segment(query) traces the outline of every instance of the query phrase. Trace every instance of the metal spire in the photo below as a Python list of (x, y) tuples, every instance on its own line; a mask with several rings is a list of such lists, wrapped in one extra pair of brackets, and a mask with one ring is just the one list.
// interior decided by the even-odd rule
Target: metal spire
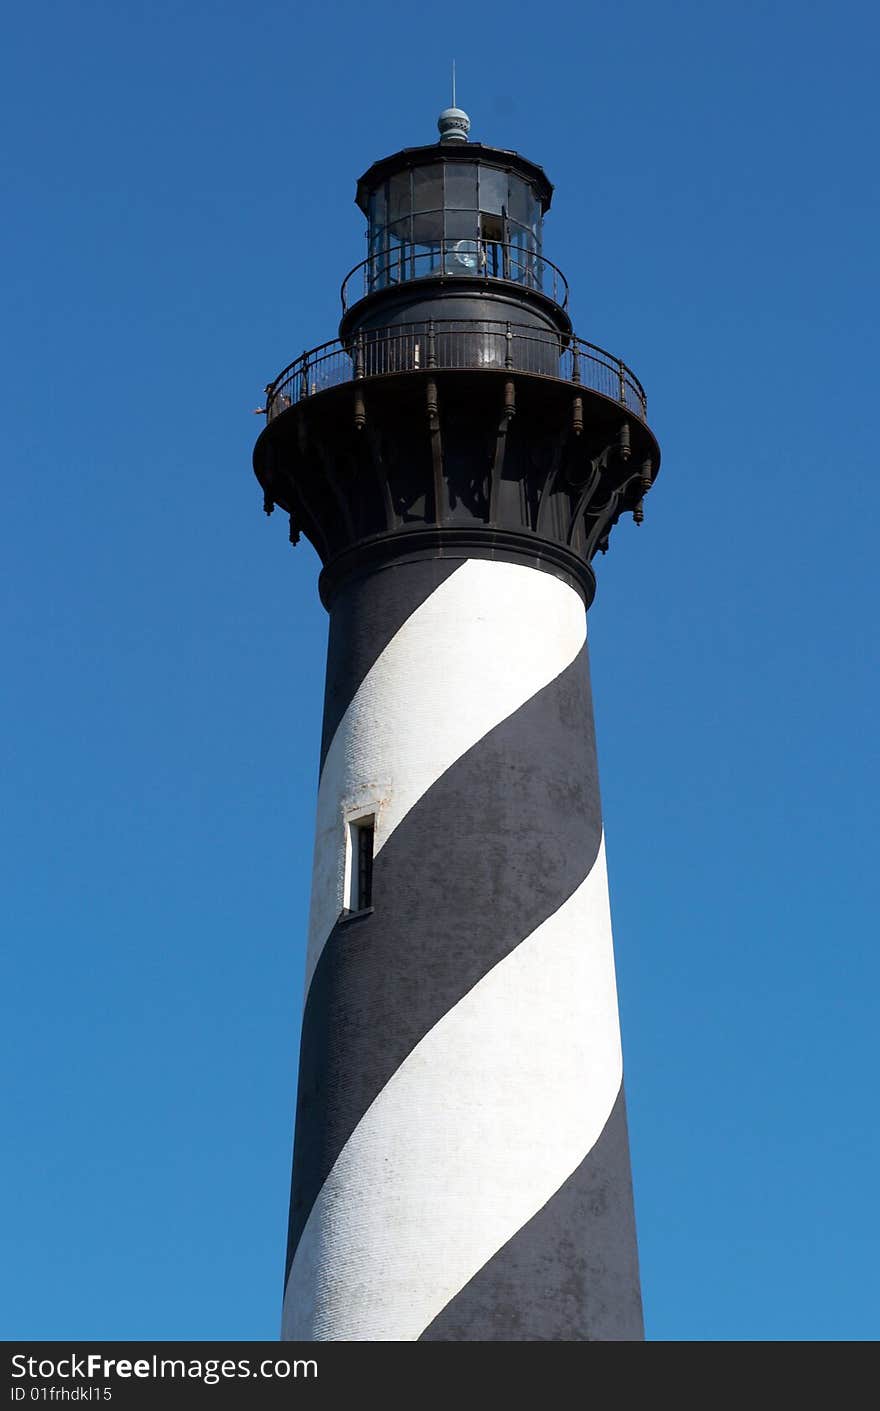
[(456, 106), (456, 66), (454, 58), (452, 64), (452, 106), (442, 111), (438, 119), (438, 127), (440, 134), (440, 142), (445, 144), (463, 142), (467, 142), (470, 125), (470, 120), (468, 114)]

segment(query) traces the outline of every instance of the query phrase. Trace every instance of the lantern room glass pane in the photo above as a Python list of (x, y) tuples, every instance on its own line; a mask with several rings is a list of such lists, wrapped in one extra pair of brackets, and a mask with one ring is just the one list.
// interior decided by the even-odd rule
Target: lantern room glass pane
[(509, 213), (510, 219), (520, 225), (536, 229), (538, 217), (538, 202), (533, 190), (527, 182), (515, 175), (511, 175), (509, 191)]
[(411, 174), (409, 170), (391, 176), (388, 185), (388, 208), (387, 217), (389, 225), (395, 225), (403, 219), (408, 218), (412, 210), (411, 187)]
[(411, 240), (412, 220), (412, 215), (408, 213), (397, 220), (389, 223), (387, 229), (389, 233), (395, 235), (399, 241), (407, 242)]
[(477, 210), (477, 168), (475, 164), (458, 163), (448, 162), (445, 167), (445, 204), (447, 208), (462, 210)]
[(541, 288), (541, 270), (534, 257), (534, 234), (522, 226), (510, 224), (510, 278), (531, 288)]
[(452, 242), (446, 241), (443, 270), (447, 275), (469, 276), (480, 275), (483, 271), (483, 258), (481, 248), (477, 240), (462, 239)]
[(419, 278), (428, 276), (440, 269), (442, 261), (442, 251), (440, 242), (432, 244), (415, 244), (413, 258), (414, 277)]
[(426, 244), (440, 241), (443, 236), (443, 210), (433, 210), (428, 212), (418, 213), (413, 216), (412, 239), (419, 244)]
[(509, 228), (509, 241), (518, 248), (531, 253), (535, 252), (535, 237), (532, 230), (514, 223), (510, 221)]
[(508, 198), (508, 177), (507, 173), (496, 168), (480, 166), (479, 171), (479, 208), (481, 212), (499, 214), (507, 206)]
[(479, 232), (478, 214), (474, 208), (469, 210), (454, 210), (445, 212), (445, 235), (447, 242), (454, 242), (462, 239), (472, 241), (478, 238)]
[(386, 261), (385, 246), (385, 230), (380, 228), (371, 230), (369, 246), (370, 263), (369, 268), (369, 288), (375, 288), (384, 287), (384, 282)]
[(383, 228), (387, 220), (387, 210), (386, 189), (385, 182), (371, 193), (369, 208), (369, 223), (372, 231)]
[(443, 177), (442, 168), (438, 164), (427, 167), (415, 168), (412, 174), (413, 181), (412, 208), (414, 212), (432, 211), (441, 209), (443, 205)]

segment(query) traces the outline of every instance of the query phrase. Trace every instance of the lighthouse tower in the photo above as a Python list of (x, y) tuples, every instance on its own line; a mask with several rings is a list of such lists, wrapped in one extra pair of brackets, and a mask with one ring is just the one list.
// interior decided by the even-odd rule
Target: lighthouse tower
[(323, 561), (318, 590), (330, 617), (282, 1335), (287, 1340), (401, 1341), (641, 1340), (643, 1333), (610, 916), (587, 656), (586, 614), (596, 587), (591, 562), (624, 512), (642, 520), (642, 501), (660, 466), (641, 384), (620, 359), (574, 336), (565, 278), (544, 254), (542, 225), (553, 191), (543, 169), (518, 154), (469, 141), (468, 116), (455, 107), (440, 115), (440, 141), (379, 160), (358, 181), (356, 200), (368, 223), (368, 257), (345, 278), (339, 338), (303, 354), (271, 383), (253, 461), (268, 514), (278, 505), (289, 517), (291, 542), (306, 534)]

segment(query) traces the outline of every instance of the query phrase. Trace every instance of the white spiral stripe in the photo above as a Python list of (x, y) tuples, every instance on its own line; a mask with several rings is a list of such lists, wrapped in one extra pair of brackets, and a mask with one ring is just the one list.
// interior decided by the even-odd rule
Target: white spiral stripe
[(437, 588), (409, 617), (372, 665), (341, 720), (326, 755), (319, 786), (305, 984), (306, 994), (319, 957), (344, 905), (345, 815), (360, 810), (375, 810), (377, 854), (413, 805), (454, 762), (571, 664), (586, 640), (586, 616), (582, 599), (569, 584), (525, 565), (469, 559)]
[(285, 1340), (413, 1341), (498, 1250), (539, 1211), (581, 1163), (601, 1134), (621, 1087), (622, 1069), (604, 844), (589, 875), (564, 904), (478, 982), (422, 1039), (370, 1106), (340, 1154), (311, 1211), (294, 1258), (286, 1290), (282, 1335)]

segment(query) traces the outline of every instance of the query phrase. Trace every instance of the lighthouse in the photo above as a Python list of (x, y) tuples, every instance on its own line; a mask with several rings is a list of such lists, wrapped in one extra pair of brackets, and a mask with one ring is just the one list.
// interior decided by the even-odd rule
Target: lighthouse
[(621, 359), (576, 335), (565, 277), (545, 254), (543, 224), (554, 190), (542, 168), (518, 153), (471, 141), (469, 117), (457, 107), (440, 114), (439, 140), (380, 159), (357, 181), (356, 202), (367, 221), (367, 256), (344, 280), (338, 337), (296, 358), (269, 386), (253, 463), (267, 510), (287, 514), (293, 545), (305, 534), (323, 563), (318, 586), (329, 630), (281, 1337), (299, 1341), (542, 1341), (642, 1340), (643, 1328), (612, 937), (587, 650), (587, 611), (595, 595), (594, 558), (623, 514), (638, 521), (661, 460), (639, 380)]

